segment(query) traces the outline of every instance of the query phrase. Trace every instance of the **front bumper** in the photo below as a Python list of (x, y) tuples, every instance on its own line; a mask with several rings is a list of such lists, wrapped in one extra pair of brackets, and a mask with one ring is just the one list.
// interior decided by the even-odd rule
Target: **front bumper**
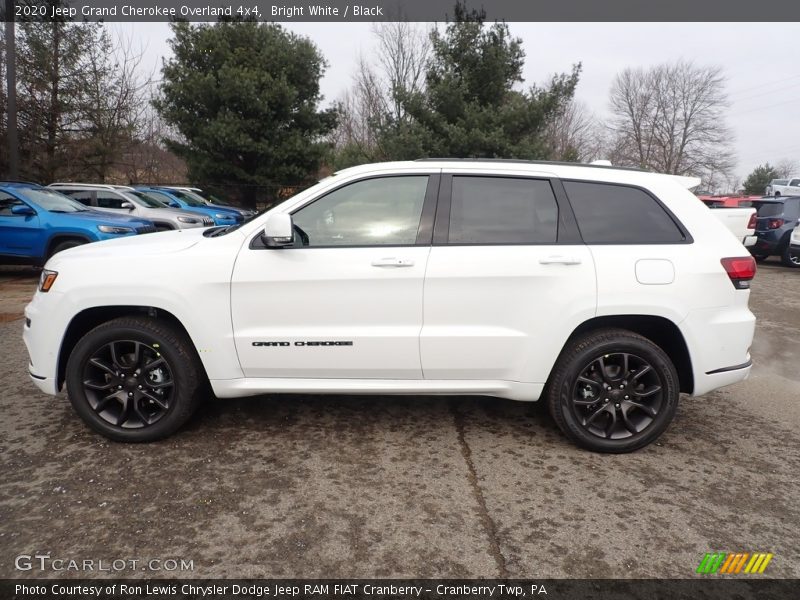
[(749, 235), (744, 237), (743, 242), (742, 242), (745, 247), (749, 248), (757, 244), (758, 238), (756, 235)]
[(46, 294), (36, 292), (32, 300), (25, 308), (25, 316), (22, 335), (30, 360), (28, 369), (31, 380), (42, 392), (53, 395), (58, 393), (57, 374), (58, 357), (62, 336), (68, 322), (64, 324), (65, 312), (60, 309), (68, 302), (64, 302), (64, 295), (52, 290)]

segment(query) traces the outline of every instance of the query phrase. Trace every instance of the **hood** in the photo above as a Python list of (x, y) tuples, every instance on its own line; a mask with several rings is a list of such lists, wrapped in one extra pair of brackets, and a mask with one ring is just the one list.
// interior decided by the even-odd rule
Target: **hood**
[(58, 265), (64, 262), (70, 262), (74, 259), (94, 259), (113, 258), (117, 259), (150, 257), (183, 251), (195, 245), (202, 239), (204, 228), (192, 228), (156, 233), (133, 235), (83, 245), (60, 252), (48, 261), (47, 267), (58, 270)]
[(70, 213), (50, 213), (56, 215), (60, 218), (68, 218), (90, 220), (102, 224), (122, 226), (131, 226), (138, 227), (151, 225), (150, 221), (136, 217), (125, 215), (118, 215), (103, 211), (91, 210)]
[(182, 209), (167, 207), (162, 208), (152, 208), (149, 210), (158, 211), (158, 212), (153, 214), (157, 216), (160, 215), (177, 217), (180, 216), (189, 216), (191, 217), (206, 216), (205, 213), (193, 212), (193, 209)]

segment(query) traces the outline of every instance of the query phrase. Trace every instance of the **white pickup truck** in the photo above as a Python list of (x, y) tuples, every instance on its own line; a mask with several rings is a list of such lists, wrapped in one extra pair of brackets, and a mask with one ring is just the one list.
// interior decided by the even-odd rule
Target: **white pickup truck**
[(800, 195), (800, 177), (791, 177), (793, 178), (781, 179), (773, 179), (766, 188), (765, 195), (770, 196), (785, 196)]
[(756, 209), (751, 207), (749, 208), (742, 208), (714, 207), (710, 209), (716, 218), (722, 222), (746, 248), (755, 245), (757, 238), (755, 234), (756, 220)]

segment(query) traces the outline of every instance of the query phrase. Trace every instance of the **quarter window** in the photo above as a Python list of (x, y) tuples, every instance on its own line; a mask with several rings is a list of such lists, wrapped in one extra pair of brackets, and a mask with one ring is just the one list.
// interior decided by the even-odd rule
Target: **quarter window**
[(358, 246), (413, 245), (416, 241), (428, 179), (427, 175), (375, 178), (356, 182), (335, 190), (294, 213), (293, 221), (300, 239), (295, 244), (299, 246)]
[(641, 189), (620, 185), (567, 181), (562, 182), (576, 217), (581, 234), (586, 244), (630, 244), (679, 243), (685, 240), (685, 236), (664, 208), (650, 195)]
[(457, 176), (453, 178), (448, 241), (452, 244), (535, 244), (554, 243), (557, 239), (558, 209), (554, 193), (548, 180), (518, 178)]

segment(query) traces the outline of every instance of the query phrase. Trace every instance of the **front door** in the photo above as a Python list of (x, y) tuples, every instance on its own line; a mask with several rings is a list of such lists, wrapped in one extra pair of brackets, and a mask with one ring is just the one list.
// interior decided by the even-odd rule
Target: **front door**
[(35, 215), (19, 215), (12, 212), (13, 206), (25, 206), (22, 201), (4, 192), (0, 192), (0, 255), (34, 257), (39, 256), (43, 250), (41, 241), (43, 237), (39, 227), (39, 217)]
[(256, 235), (239, 253), (232, 278), (232, 313), (237, 352), (246, 377), (422, 379), (418, 339), (422, 322), (423, 279), (430, 250), (430, 227), (421, 227), (423, 211), (428, 216), (438, 188), (438, 176), (425, 174), (368, 178), (348, 183), (296, 209), (292, 215), (296, 233), (294, 247), (267, 249)]

